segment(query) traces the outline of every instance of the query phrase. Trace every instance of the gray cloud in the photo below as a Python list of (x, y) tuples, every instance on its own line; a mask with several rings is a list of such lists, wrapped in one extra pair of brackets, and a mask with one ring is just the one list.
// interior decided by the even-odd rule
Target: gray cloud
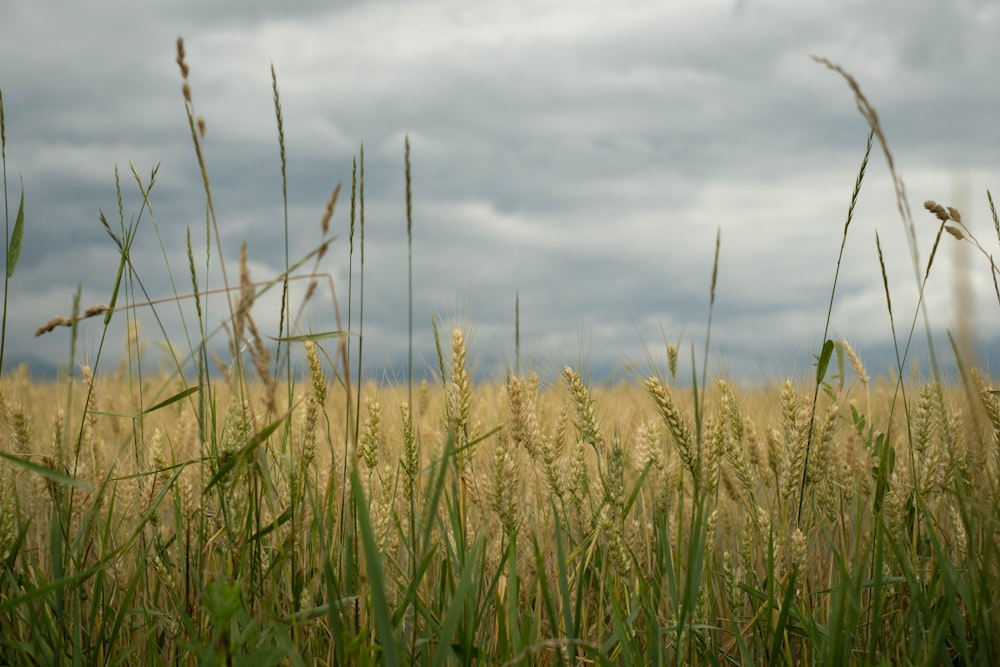
[[(290, 9), (263, 2), (163, 3), (125, 8), (106, 1), (56, 11), (39, 3), (9, 7), (0, 36), (0, 78), (6, 110), (8, 174), (24, 177), (29, 216), (21, 266), (12, 284), (8, 355), (35, 360), (67, 359), (62, 331), (33, 339), (34, 328), (55, 314), (67, 313), (78, 284), (85, 304), (108, 301), (118, 262), (117, 251), (96, 217), (99, 209), (120, 233), (114, 170), (119, 170), (126, 227), (143, 209), (130, 162), (143, 180), (159, 165), (151, 197), (155, 219), (143, 211), (130, 256), (152, 298), (191, 290), (185, 246), (188, 229), (202, 269), (205, 241), (205, 201), (181, 96), (173, 42), (185, 35), (196, 112), (207, 120), (206, 154), (231, 282), (241, 241), (247, 240), (255, 279), (270, 279), (284, 267), (283, 209), (270, 66), (278, 72), (287, 154), (291, 258), (296, 259), (320, 243), (319, 219), (334, 184), (344, 184), (331, 232), (338, 237), (320, 271), (331, 273), (346, 318), (351, 164), (364, 141), (366, 189), (365, 358), (398, 368), (406, 349), (406, 252), (402, 141), (407, 134), (413, 147), (415, 316), (417, 356), (434, 366), (430, 317), (472, 324), (483, 365), (512, 362), (515, 294), (520, 296), (524, 353), (555, 367), (588, 356), (596, 370), (661, 355), (662, 336), (702, 349), (716, 234), (723, 236), (712, 335), (718, 369), (752, 378), (787, 355), (787, 369), (803, 370), (818, 346), (849, 200), (867, 133), (845, 82), (809, 58), (824, 55), (854, 74), (878, 110), (914, 210), (922, 262), (926, 262), (937, 226), (919, 205), (926, 198), (957, 202), (986, 240), (991, 238), (983, 191), (998, 181), (996, 109), (1000, 88), (995, 75), (997, 14), (988, 3), (842, 3), (823, 8), (797, 3), (469, 3), (299, 3)], [(874, 236), (880, 236), (898, 326), (908, 327), (918, 298), (914, 273), (880, 148), (876, 145), (846, 246), (832, 322), (835, 331), (882, 355), (890, 333)], [(925, 296), (939, 332), (953, 322), (953, 244), (944, 243)], [(988, 274), (975, 257), (976, 312), (986, 331), (999, 320)], [(331, 298), (325, 293), (306, 317), (315, 329), (334, 329)], [(183, 341), (176, 305), (158, 310), (172, 340)], [(267, 295), (256, 309), (261, 322), (277, 329), (275, 296)], [(108, 343), (117, 355), (123, 346), (123, 325)], [(161, 334), (147, 312), (143, 324), (152, 339)], [(210, 287), (220, 286), (218, 264), (212, 264)], [(100, 327), (92, 322), (87, 345), (93, 346)]]

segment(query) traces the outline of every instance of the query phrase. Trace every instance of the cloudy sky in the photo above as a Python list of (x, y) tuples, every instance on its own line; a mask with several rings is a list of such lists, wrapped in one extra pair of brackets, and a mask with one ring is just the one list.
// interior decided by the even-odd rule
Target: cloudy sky
[[(853, 74), (878, 112), (912, 207), (921, 262), (926, 262), (938, 225), (920, 206), (926, 198), (957, 206), (989, 252), (998, 247), (984, 193), (1000, 187), (1000, 77), (1000, 8), (978, 1), (807, 2), (744, 0), (686, 2), (557, 0), (278, 3), (241, 0), (131, 3), (99, 0), (85, 3), (5, 3), (0, 13), (0, 82), (6, 114), (7, 166), (11, 220), (23, 177), (28, 219), (19, 267), (10, 285), (6, 356), (42, 365), (69, 361), (70, 334), (64, 328), (37, 338), (34, 330), (55, 315), (69, 315), (78, 284), (83, 306), (108, 302), (120, 255), (98, 219), (98, 210), (120, 231), (114, 169), (120, 171), (125, 225), (139, 216), (142, 202), (130, 164), (145, 182), (158, 165), (151, 196), (155, 219), (142, 213), (130, 254), (150, 298), (191, 291), (184, 239), (189, 229), (203, 273), (205, 252), (205, 200), (186, 118), (174, 43), (184, 36), (195, 109), (206, 120), (205, 152), (230, 280), (236, 279), (240, 243), (247, 240), (253, 279), (278, 275), (285, 263), (282, 191), (270, 68), (277, 70), (287, 149), (290, 256), (293, 262), (320, 243), (322, 211), (335, 184), (344, 184), (330, 232), (338, 237), (318, 271), (331, 275), (345, 319), (348, 293), (348, 210), (352, 162), (364, 144), (366, 187), (364, 330), (366, 367), (376, 373), (405, 362), (407, 334), (404, 136), (411, 140), (413, 175), (414, 348), (419, 367), (435, 367), (431, 320), (467, 327), (473, 361), (488, 371), (514, 362), (514, 297), (519, 294), (522, 363), (546, 372), (568, 363), (604, 375), (663, 358), (664, 339), (703, 354), (716, 233), (721, 244), (710, 356), (710, 372), (754, 381), (805, 372), (818, 349), (849, 202), (868, 131), (844, 80), (810, 58), (823, 55)], [(881, 237), (897, 329), (904, 338), (917, 304), (914, 269), (884, 158), (876, 145), (847, 240), (832, 320), (832, 336), (850, 338), (876, 372), (888, 369), (891, 334), (875, 243)], [(955, 327), (961, 246), (946, 236), (925, 295), (942, 353), (946, 354), (945, 330)], [(987, 354), (1000, 317), (985, 259), (971, 251), (972, 316)], [(194, 336), (194, 309), (189, 303), (156, 308), (173, 345), (189, 350), (180, 317)], [(318, 331), (335, 328), (330, 290), (325, 286), (312, 301), (301, 327)], [(124, 316), (113, 321), (100, 364), (113, 369), (123, 356)], [(277, 335), (278, 297), (264, 294), (253, 311), (264, 334)], [(103, 331), (99, 319), (81, 324), (80, 357), (93, 363)], [(161, 333), (148, 307), (139, 313), (150, 362), (159, 362)], [(355, 238), (353, 324), (357, 325), (359, 247)], [(219, 255), (213, 247), (207, 283), (220, 287)], [(210, 324), (221, 323), (225, 308), (214, 302)]]

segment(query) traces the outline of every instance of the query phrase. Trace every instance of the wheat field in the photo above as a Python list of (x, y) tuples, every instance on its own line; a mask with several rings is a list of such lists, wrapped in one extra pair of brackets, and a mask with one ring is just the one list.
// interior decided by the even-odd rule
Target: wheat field
[[(991, 379), (958, 357), (955, 382), (904, 373), (872, 377), (848, 341), (823, 338), (813, 376), (747, 388), (692, 368), (693, 383), (678, 381), (678, 349), (667, 348), (668, 364), (614, 386), (588, 382), (571, 366), (551, 380), (513, 370), (492, 382), (474, 382), (464, 328), (434, 324), (438, 368), (432, 380), (375, 384), (362, 373), (361, 300), (349, 306), (338, 332), (295, 332), (288, 285), (328, 252), (351, 252), (351, 280), (364, 281), (363, 253), (355, 267), (354, 238), (364, 236), (364, 154), (360, 152), (350, 190), (350, 250), (332, 244), (328, 233), (341, 188), (334, 187), (315, 249), (271, 283), (254, 283), (243, 250), (236, 283), (222, 287), (230, 305), (226, 328), (213, 330), (197, 307), (198, 342), (175, 356), (177, 372), (143, 372), (135, 362), (144, 334), (127, 318), (153, 303), (128, 302), (130, 271), (122, 271), (107, 304), (58, 316), (38, 329), (41, 336), (57, 328), (107, 327), (125, 317), (133, 335), (119, 368), (89, 368), (70, 358), (62, 378), (42, 383), (25, 366), (0, 375), (0, 664), (507, 665), (942, 664), (987, 665), (1000, 663), (1000, 468), (1000, 400)], [(192, 141), (203, 177), (208, 237), (220, 241), (201, 144), (206, 124), (195, 112), (185, 51), (179, 39), (177, 55)], [(871, 129), (851, 200), (853, 209), (873, 147), (884, 152), (900, 197), (904, 195), (874, 110), (850, 74), (823, 60), (846, 81)], [(269, 288), (282, 290), (282, 332), (276, 341), (261, 336), (253, 316), (254, 300)], [(953, 208), (927, 201), (925, 210), (956, 243), (970, 243), (990, 257)], [(7, 239), (7, 279), (15, 270), (24, 220), (22, 206)], [(189, 233), (186, 254), (191, 293), (202, 303), (197, 254)], [(284, 160), (283, 119), (276, 77), (272, 76), (278, 134)], [(407, 214), (412, 207), (407, 143)], [(208, 342), (224, 338), (225, 359)]]

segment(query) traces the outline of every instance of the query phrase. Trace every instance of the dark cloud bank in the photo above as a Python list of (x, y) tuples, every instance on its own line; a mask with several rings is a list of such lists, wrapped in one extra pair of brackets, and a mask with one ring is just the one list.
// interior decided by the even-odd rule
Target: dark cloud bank
[[(911, 201), (921, 261), (926, 263), (937, 227), (919, 203), (931, 198), (959, 206), (988, 248), (995, 243), (984, 190), (1000, 183), (998, 160), (998, 11), (987, 3), (839, 3), (824, 9), (784, 2), (712, 3), (436, 3), (301, 3), (278, 12), (270, 2), (158, 3), (124, 8), (106, 1), (57, 11), (41, 2), (11, 6), (0, 30), (0, 79), (6, 111), (8, 176), (12, 202), (23, 177), (29, 221), (20, 264), (10, 288), (6, 354), (41, 373), (69, 360), (67, 331), (32, 337), (40, 323), (69, 310), (79, 285), (83, 305), (108, 301), (120, 255), (97, 217), (101, 209), (117, 232), (143, 210), (132, 166), (144, 183), (158, 170), (131, 249), (137, 301), (190, 290), (185, 246), (188, 230), (204, 262), (205, 207), (173, 58), (176, 35), (185, 35), (196, 109), (207, 120), (206, 155), (231, 280), (242, 241), (247, 240), (254, 279), (267, 280), (284, 267), (283, 204), (269, 66), (277, 70), (286, 137), (291, 259), (298, 258), (319, 243), (319, 220), (334, 184), (344, 184), (333, 226), (336, 239), (321, 269), (332, 276), (344, 315), (348, 298), (348, 195), (353, 160), (364, 142), (366, 179), (365, 360), (372, 374), (399, 378), (407, 353), (407, 287), (403, 139), (409, 135), (413, 161), (415, 350), (421, 371), (436, 369), (430, 323), (469, 325), (473, 359), (487, 379), (514, 363), (514, 302), (519, 297), (522, 365), (550, 374), (566, 364), (587, 366), (595, 378), (618, 378), (662, 360), (665, 340), (703, 354), (716, 233), (722, 238), (709, 358), (711, 371), (754, 382), (807, 373), (819, 347), (847, 209), (868, 133), (844, 81), (809, 58), (827, 56), (855, 75), (878, 111)], [(847, 241), (831, 320), (833, 336), (850, 338), (875, 373), (896, 364), (874, 234), (881, 239), (898, 337), (905, 343), (919, 291), (882, 153), (875, 147)], [(952, 359), (946, 333), (956, 322), (955, 285), (966, 262), (982, 359), (996, 368), (997, 304), (985, 259), (944, 239), (924, 294), (939, 358)], [(191, 303), (157, 309), (170, 341), (186, 350), (181, 318), (195, 321)], [(334, 329), (331, 297), (326, 289), (303, 320), (315, 330)], [(124, 317), (118, 317), (105, 344), (101, 365), (116, 367), (124, 350)], [(94, 362), (102, 330), (98, 321), (82, 325), (78, 361)], [(267, 294), (254, 311), (268, 335), (277, 335), (277, 297)], [(147, 309), (140, 318), (154, 360), (162, 333)], [(912, 356), (926, 357), (926, 339), (919, 319)], [(218, 254), (214, 248), (208, 286), (219, 287)], [(120, 216), (115, 185), (116, 167), (123, 197)], [(360, 248), (354, 248), (355, 291)]]

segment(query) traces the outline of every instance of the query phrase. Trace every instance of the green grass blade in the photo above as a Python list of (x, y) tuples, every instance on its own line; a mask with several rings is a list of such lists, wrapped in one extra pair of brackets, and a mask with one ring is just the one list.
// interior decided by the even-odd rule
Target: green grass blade
[(388, 665), (403, 665), (399, 644), (392, 623), (392, 616), (386, 599), (385, 576), (382, 564), (382, 555), (376, 543), (368, 511), (368, 504), (363, 492), (361, 481), (356, 466), (351, 473), (351, 489), (357, 520), (361, 535), (363, 552), (369, 583), (369, 589), (376, 630), (381, 646), (383, 662)]
[(264, 537), (272, 532), (283, 524), (287, 523), (292, 517), (292, 507), (290, 506), (283, 511), (281, 515), (276, 518), (271, 522), (250, 536), (247, 541), (252, 542), (260, 541)]
[[(546, 577), (538, 577), (536, 585), (542, 598), (542, 607), (548, 615), (549, 622), (552, 628), (557, 629), (560, 627), (560, 619), (557, 613), (552, 594)], [(539, 543), (537, 534), (532, 534), (532, 542), (535, 565), (539, 572), (545, 571), (545, 561), (540, 543)]]
[(316, 342), (333, 338), (340, 338), (357, 334), (347, 331), (343, 331), (335, 330), (333, 331), (291, 336), (277, 337), (264, 336), (271, 340), (290, 343), (311, 341)]
[(816, 384), (819, 385), (824, 381), (832, 355), (835, 346), (833, 340), (827, 339), (824, 343), (821, 353), (817, 361), (816, 380)]
[[(447, 614), (439, 629), (438, 645), (432, 664), (437, 667), (447, 664), (452, 656), (470, 650), (475, 653), (475, 647), (469, 647), (464, 643), (457, 641), (456, 634), (463, 616), (466, 612), (473, 593), (476, 589), (479, 578), (477, 571), (481, 574), (483, 566), (482, 559), (484, 540), (481, 536), (465, 555), (465, 561), (453, 593), (447, 604)], [(466, 656), (466, 665), (469, 659), (475, 655)]]
[(25, 203), (24, 198), (23, 183), (19, 206), (13, 231), (9, 240), (9, 244), (7, 250), (7, 255), (6, 274), (7, 278), (13, 277), (18, 261), (22, 243), (24, 223), (24, 211)]
[[(567, 567), (568, 560), (562, 538), (564, 534), (562, 530), (557, 529), (555, 533), (556, 541), (557, 581), (563, 615), (563, 636), (570, 640), (576, 639), (577, 625), (573, 616), (574, 608), (572, 602), (569, 571)], [(569, 648), (570, 652), (566, 659), (572, 665), (575, 661), (572, 644)], [(578, 577), (578, 583), (582, 583), (583, 577)]]
[(785, 594), (784, 594), (779, 615), (773, 630), (769, 664), (772, 665), (778, 664), (778, 656), (783, 656), (785, 655), (781, 650), (785, 637), (786, 628), (795, 593), (795, 581), (798, 570), (793, 570), (786, 585)]
[(0, 601), (0, 613), (5, 613), (22, 605), (42, 598), (51, 593), (73, 588), (89, 578), (99, 571), (108, 567), (112, 557), (108, 557), (102, 560), (88, 568), (74, 574), (44, 582), (39, 586), (31, 588), (26, 592)]
[(24, 458), (4, 452), (0, 452), (0, 458), (4, 459), (31, 472), (35, 473), (47, 479), (64, 485), (86, 490), (92, 490), (92, 485), (87, 482), (59, 472), (51, 468), (34, 463)]
[(195, 393), (200, 390), (201, 386), (192, 386), (150, 407), (143, 410), (140, 414), (145, 415), (157, 411), (183, 399)]

